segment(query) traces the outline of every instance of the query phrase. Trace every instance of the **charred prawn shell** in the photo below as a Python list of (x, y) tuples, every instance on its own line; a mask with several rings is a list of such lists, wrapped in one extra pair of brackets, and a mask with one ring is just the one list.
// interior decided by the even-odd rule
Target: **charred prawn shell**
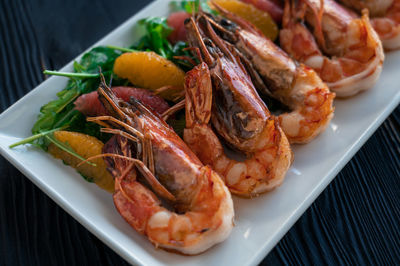
[(190, 46), (199, 48), (202, 60), (207, 63), (209, 68), (213, 87), (213, 106), (211, 119), (213, 125), (219, 134), (230, 144), (236, 148), (243, 151), (248, 151), (252, 146), (252, 140), (262, 131), (266, 121), (270, 116), (269, 110), (259, 96), (245, 68), (241, 62), (240, 57), (233, 48), (225, 43), (215, 32), (206, 16), (202, 12), (184, 22), (187, 29), (187, 35)]
[[(296, 65), (285, 53), (270, 40), (266, 38), (261, 43), (258, 37), (260, 33), (256, 28), (247, 25), (248, 21), (240, 21), (238, 24), (224, 17), (210, 14), (205, 14), (215, 31), (228, 43), (233, 46), (237, 54), (239, 54), (242, 62), (251, 77), (254, 84), (259, 91), (266, 95), (274, 97), (273, 91), (285, 88), (290, 87), (296, 74)], [(265, 51), (269, 51), (263, 53), (263, 58), (257, 59), (254, 50)], [(258, 64), (253, 64), (255, 59)]]

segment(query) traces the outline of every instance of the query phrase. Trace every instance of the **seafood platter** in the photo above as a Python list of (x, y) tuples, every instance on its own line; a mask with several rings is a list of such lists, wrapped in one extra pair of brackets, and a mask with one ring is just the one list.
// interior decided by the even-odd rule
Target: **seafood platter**
[(314, 0), (252, 0), (170, 1), (159, 0), (153, 2), (59, 71), (45, 70), (44, 75), (52, 76), (0, 115), (0, 152), (6, 158), (84, 226), (132, 264), (153, 265), (173, 264), (178, 265), (255, 265), (262, 260), (400, 102), (398, 79), (400, 71), (400, 1)]

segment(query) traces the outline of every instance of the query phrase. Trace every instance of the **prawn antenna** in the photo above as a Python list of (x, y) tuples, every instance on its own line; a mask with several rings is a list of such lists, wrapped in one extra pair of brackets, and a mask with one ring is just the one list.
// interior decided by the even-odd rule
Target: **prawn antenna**
[(113, 74), (110, 75), (109, 87), (111, 88), (113, 79)]

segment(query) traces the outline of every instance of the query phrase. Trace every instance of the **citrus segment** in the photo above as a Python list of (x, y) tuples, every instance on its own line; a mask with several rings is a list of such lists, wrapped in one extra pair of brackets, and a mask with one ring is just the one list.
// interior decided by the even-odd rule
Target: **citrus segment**
[(214, 0), (218, 5), (225, 9), (250, 22), (251, 23), (263, 32), (263, 34), (272, 40), (276, 39), (278, 35), (278, 28), (277, 26), (269, 14), (257, 8), (251, 4), (249, 4), (235, 0)]
[[(120, 77), (128, 79), (133, 84), (138, 87), (153, 90), (153, 91), (165, 86), (171, 86), (183, 89), (183, 84), (185, 73), (172, 62), (153, 52), (135, 52), (131, 53), (124, 53), (116, 59), (114, 66), (114, 73)], [(168, 100), (172, 100), (172, 97), (166, 96)]]
[[(57, 147), (56, 145), (50, 144), (48, 148), (49, 153), (55, 157), (62, 160), (67, 164), (75, 168), (80, 173), (86, 177), (91, 179), (100, 187), (110, 192), (114, 192), (114, 181), (111, 175), (107, 170), (103, 158), (97, 158), (90, 161), (96, 165), (95, 166), (85, 163), (77, 167), (81, 160)], [(54, 132), (54, 137), (59, 141), (65, 143), (81, 156), (86, 159), (93, 156), (101, 154), (104, 145), (101, 141), (94, 137), (80, 133), (65, 131)]]

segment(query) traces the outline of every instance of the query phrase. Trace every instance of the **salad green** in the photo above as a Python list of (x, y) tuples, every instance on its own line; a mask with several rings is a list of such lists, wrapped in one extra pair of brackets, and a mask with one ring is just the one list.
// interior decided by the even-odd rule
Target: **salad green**
[[(129, 48), (118, 47), (114, 46), (101, 47), (96, 47), (84, 54), (79, 62), (75, 61), (73, 65), (74, 73), (68, 73), (55, 71), (45, 70), (44, 74), (68, 77), (69, 80), (66, 87), (57, 94), (57, 98), (42, 106), (37, 120), (32, 129), (32, 136), (10, 146), (11, 148), (22, 144), (29, 143), (46, 150), (50, 143), (59, 144), (53, 136), (53, 132), (66, 129), (66, 130), (78, 132), (93, 136), (104, 142), (108, 140), (111, 135), (100, 132), (100, 126), (94, 123), (86, 121), (86, 117), (80, 112), (74, 109), (74, 101), (81, 95), (97, 90), (99, 83), (100, 72), (114, 86), (122, 86), (131, 85), (128, 80), (118, 78), (113, 72), (114, 61), (124, 52), (147, 51), (153, 51), (178, 65), (184, 70), (189, 70), (192, 66), (186, 62), (181, 60), (175, 59), (176, 56), (191, 56), (189, 52), (184, 50), (188, 45), (183, 42), (179, 42), (173, 45), (167, 39), (172, 30), (167, 24), (167, 19), (159, 17), (150, 17), (139, 21), (139, 27), (144, 27), (146, 33), (140, 40)], [(179, 133), (184, 129), (184, 116), (180, 113), (171, 119), (172, 125)], [(67, 145), (62, 149), (78, 157)]]
[(173, 30), (167, 23), (167, 18), (161, 17), (149, 17), (139, 21), (138, 24), (146, 29), (146, 34), (135, 44), (131, 48), (142, 51), (153, 51), (176, 64), (186, 71), (190, 70), (193, 66), (182, 60), (176, 59), (176, 57), (180, 57), (185, 56), (191, 58), (193, 58), (189, 51), (183, 50), (188, 47), (187, 43), (180, 41), (173, 45), (167, 39)]

